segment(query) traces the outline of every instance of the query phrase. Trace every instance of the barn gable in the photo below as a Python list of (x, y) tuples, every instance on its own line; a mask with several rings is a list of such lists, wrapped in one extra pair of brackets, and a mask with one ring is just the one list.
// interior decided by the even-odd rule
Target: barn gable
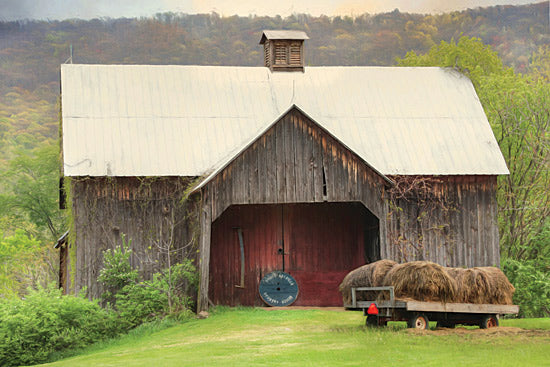
[(242, 149), (224, 162), (195, 188), (194, 193), (207, 185), (212, 196), (212, 219), (214, 220), (231, 205), (238, 204), (296, 203), (315, 202), (344, 202), (359, 201), (379, 217), (384, 215), (383, 198), (384, 185), (391, 185), (392, 181), (371, 166), (298, 108), (294, 105), (274, 123)]

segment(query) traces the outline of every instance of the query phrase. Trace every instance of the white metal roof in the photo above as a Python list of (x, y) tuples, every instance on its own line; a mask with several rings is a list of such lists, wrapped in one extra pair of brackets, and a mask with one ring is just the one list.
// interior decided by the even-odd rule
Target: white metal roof
[(260, 44), (265, 43), (265, 39), (270, 40), (274, 39), (275, 40), (304, 40), (309, 39), (306, 33), (302, 31), (284, 30), (264, 30), (261, 37)]
[(367, 67), (306, 67), (304, 72), (272, 72), (264, 67), (81, 65), (69, 64), (61, 67), (64, 174), (68, 176), (197, 176), (209, 173), (224, 164), (293, 105), (297, 106), (382, 174), (468, 175), (473, 174), (508, 174), (507, 167), (471, 82), (465, 77), (452, 70), (437, 68)]

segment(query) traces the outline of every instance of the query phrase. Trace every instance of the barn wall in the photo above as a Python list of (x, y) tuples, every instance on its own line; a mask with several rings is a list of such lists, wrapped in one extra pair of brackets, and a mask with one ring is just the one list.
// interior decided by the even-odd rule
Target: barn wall
[(250, 147), (239, 156), (212, 180), (209, 184), (212, 201), (212, 217), (214, 221), (223, 211), (233, 204), (304, 203), (323, 202), (346, 202), (359, 201), (381, 220), (385, 222), (387, 207), (384, 198), (384, 187), (386, 183), (383, 178), (371, 169), (348, 149), (297, 110), (293, 110), (287, 114)]
[(180, 178), (167, 178), (141, 179), (140, 178), (99, 178), (71, 179), (71, 185), (75, 238), (72, 246), (76, 246), (76, 271), (71, 291), (77, 292), (87, 286), (89, 297), (99, 297), (103, 291), (97, 281), (97, 277), (102, 266), (102, 251), (122, 245), (122, 234), (133, 250), (131, 261), (132, 266), (136, 267), (144, 278), (149, 279), (153, 273), (164, 267), (167, 258), (166, 251), (158, 249), (166, 246), (172, 237), (174, 248), (180, 249), (173, 254), (172, 260), (177, 261), (189, 256), (195, 256), (195, 252), (191, 251), (194, 221), (192, 214), (195, 205), (181, 202), (190, 179)]
[(385, 256), (400, 262), (415, 260), (430, 260), (446, 266), (462, 267), (485, 266), (500, 266), (499, 237), (497, 219), (496, 189), (497, 185), (496, 176), (440, 176), (419, 178), (419, 180), (426, 179), (429, 195), (421, 198), (400, 198), (393, 203), (387, 224), (389, 245)]

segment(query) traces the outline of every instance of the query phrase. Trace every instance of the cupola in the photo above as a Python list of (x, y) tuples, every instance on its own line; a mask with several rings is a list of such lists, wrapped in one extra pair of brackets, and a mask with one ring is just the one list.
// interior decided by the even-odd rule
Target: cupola
[(272, 71), (304, 71), (304, 40), (309, 39), (306, 33), (302, 31), (282, 30), (264, 30), (261, 37), (260, 44), (264, 46), (264, 65)]

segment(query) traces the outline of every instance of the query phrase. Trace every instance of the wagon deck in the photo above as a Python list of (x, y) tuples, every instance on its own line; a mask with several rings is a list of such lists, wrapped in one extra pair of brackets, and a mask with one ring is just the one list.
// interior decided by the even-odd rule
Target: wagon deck
[[(400, 300), (395, 298), (394, 287), (356, 287), (351, 289), (352, 303), (343, 306), (348, 309), (355, 310), (362, 310), (367, 318), (367, 326), (384, 326), (389, 321), (407, 321), (410, 328), (428, 329), (429, 321), (438, 321), (438, 327), (453, 327), (457, 324), (477, 325), (483, 328), (498, 327), (499, 316), (506, 314), (516, 314), (520, 311), (518, 305), (506, 305), (484, 304), (427, 302), (412, 300)], [(364, 301), (357, 301), (357, 292), (365, 292), (365, 291), (378, 293), (383, 292), (389, 292), (389, 300), (379, 300), (375, 299)]]

